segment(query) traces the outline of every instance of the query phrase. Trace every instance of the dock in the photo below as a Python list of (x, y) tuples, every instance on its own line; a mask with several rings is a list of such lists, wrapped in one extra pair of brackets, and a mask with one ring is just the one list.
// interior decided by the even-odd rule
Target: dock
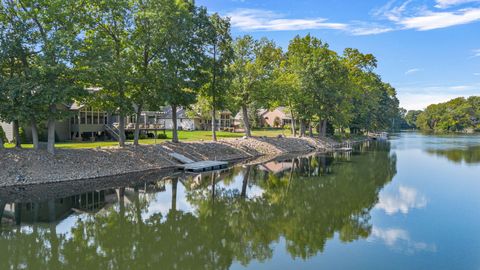
[(176, 153), (171, 153), (170, 156), (178, 161), (183, 164), (179, 165), (179, 169), (180, 168), (188, 172), (203, 172), (217, 170), (224, 169), (228, 167), (228, 162), (222, 161), (200, 161), (196, 162), (183, 155)]
[(216, 170), (224, 169), (228, 167), (228, 162), (220, 161), (199, 161), (201, 162), (197, 162), (180, 165), (185, 171), (192, 172), (202, 172)]

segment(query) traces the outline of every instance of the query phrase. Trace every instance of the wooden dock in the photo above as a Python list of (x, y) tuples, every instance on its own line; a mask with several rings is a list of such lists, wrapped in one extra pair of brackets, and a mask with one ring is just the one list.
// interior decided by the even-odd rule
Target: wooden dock
[(224, 169), (228, 167), (228, 162), (220, 161), (202, 161), (198, 162), (189, 163), (185, 164), (179, 166), (188, 172), (202, 172), (216, 170)]
[(179, 165), (179, 168), (189, 172), (201, 172), (224, 169), (228, 167), (228, 162), (222, 161), (202, 161), (196, 162), (183, 155), (176, 153), (170, 153), (169, 155), (181, 163), (184, 163), (181, 165)]

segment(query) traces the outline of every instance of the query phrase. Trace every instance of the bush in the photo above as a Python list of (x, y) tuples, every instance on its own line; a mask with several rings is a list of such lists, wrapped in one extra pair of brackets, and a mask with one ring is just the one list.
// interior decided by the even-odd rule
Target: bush
[(148, 135), (143, 134), (139, 134), (139, 139), (148, 139)]
[(168, 138), (167, 134), (161, 133), (162, 134), (157, 134), (157, 138), (160, 139), (168, 139)]
[(132, 133), (126, 133), (126, 139), (129, 140), (133, 140), (134, 138), (134, 134)]

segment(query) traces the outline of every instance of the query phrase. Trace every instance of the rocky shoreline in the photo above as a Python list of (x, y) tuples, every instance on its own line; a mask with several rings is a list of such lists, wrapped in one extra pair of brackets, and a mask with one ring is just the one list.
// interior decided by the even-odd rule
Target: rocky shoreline
[[(238, 161), (268, 155), (278, 155), (295, 152), (327, 151), (340, 145), (331, 139), (322, 140), (311, 138), (275, 138), (257, 137), (257, 138), (222, 140), (218, 142), (206, 142), (164, 143), (156, 145), (144, 145), (136, 147), (131, 146), (124, 148), (111, 147), (107, 148), (66, 150), (59, 149), (54, 156), (42, 151), (36, 151), (24, 149), (6, 149), (0, 150), (0, 187), (63, 182), (87, 179), (99, 179), (111, 176), (155, 170), (156, 171), (172, 171), (180, 164), (169, 156), (169, 153), (175, 152), (183, 155), (195, 161), (208, 160)], [(353, 143), (360, 141), (349, 141)]]

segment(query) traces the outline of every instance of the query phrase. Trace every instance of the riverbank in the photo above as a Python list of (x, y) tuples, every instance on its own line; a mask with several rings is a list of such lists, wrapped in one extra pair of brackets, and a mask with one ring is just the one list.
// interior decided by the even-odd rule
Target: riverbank
[(279, 155), (287, 153), (298, 152), (326, 151), (340, 144), (330, 139), (321, 140), (312, 138), (276, 138), (258, 137), (246, 139), (228, 139), (217, 142), (189, 142), (176, 144), (168, 142), (157, 145), (144, 145), (136, 147), (130, 146), (124, 148), (112, 147), (92, 149), (77, 149), (73, 150), (59, 149), (55, 155), (50, 155), (43, 151), (36, 151), (24, 149), (8, 149), (0, 150), (0, 186), (10, 186), (48, 183), (98, 178), (152, 170), (173, 170), (180, 164), (170, 157), (170, 153), (175, 152), (183, 155), (195, 161), (208, 160), (222, 160), (230, 162), (259, 157), (265, 155)]

